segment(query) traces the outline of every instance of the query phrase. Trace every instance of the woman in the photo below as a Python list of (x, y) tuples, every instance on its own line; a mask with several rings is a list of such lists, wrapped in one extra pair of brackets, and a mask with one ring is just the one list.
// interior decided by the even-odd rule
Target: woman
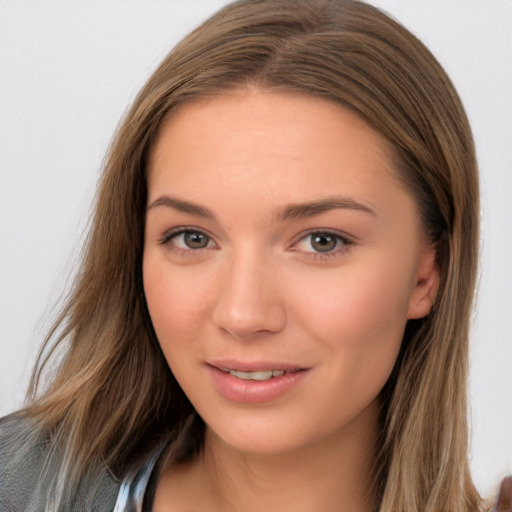
[[(1, 506), (6, 510), (260, 510), (268, 507), (299, 510), (466, 511), (484, 509), (470, 478), (467, 457), (466, 394), (468, 324), (475, 282), (478, 232), (478, 186), (473, 144), (466, 116), (450, 81), (426, 48), (404, 29), (369, 5), (351, 1), (237, 1), (200, 27), (172, 51), (141, 92), (119, 130), (107, 160), (86, 255), (70, 300), (50, 333), (32, 382), (33, 400), (26, 409), (2, 421)], [(53, 380), (42, 394), (34, 395), (43, 371), (59, 347), (70, 344)]]

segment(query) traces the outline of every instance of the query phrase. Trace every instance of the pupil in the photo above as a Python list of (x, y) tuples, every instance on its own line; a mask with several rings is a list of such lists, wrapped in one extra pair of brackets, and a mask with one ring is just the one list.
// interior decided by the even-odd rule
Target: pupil
[(321, 252), (327, 252), (332, 250), (336, 247), (337, 241), (335, 237), (331, 235), (325, 234), (312, 235), (312, 246), (316, 251)]
[(184, 242), (187, 247), (195, 249), (204, 248), (208, 245), (208, 237), (203, 234), (195, 232), (186, 232), (184, 236)]

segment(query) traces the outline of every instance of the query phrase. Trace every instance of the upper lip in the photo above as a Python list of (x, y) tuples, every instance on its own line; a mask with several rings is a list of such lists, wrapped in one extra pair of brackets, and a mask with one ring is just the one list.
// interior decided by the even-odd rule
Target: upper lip
[(273, 370), (283, 370), (287, 372), (291, 372), (308, 369), (302, 365), (284, 362), (274, 361), (244, 361), (229, 359), (215, 359), (217, 360), (208, 361), (207, 364), (213, 367), (224, 370), (236, 370), (246, 372), (253, 372)]

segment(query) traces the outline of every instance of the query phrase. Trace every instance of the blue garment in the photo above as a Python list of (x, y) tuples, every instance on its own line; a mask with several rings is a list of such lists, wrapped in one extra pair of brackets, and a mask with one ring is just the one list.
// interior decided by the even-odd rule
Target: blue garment
[(115, 506), (113, 512), (142, 512), (143, 503), (149, 481), (151, 477), (156, 464), (162, 452), (165, 445), (160, 445), (149, 458), (145, 465), (139, 471), (134, 470), (128, 473), (121, 483)]

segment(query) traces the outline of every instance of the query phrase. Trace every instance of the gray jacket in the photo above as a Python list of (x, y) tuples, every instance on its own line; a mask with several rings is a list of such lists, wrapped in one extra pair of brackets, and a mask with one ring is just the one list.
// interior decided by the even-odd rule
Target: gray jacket
[[(0, 512), (54, 512), (48, 490), (50, 477), (55, 473), (55, 468), (45, 466), (45, 441), (41, 436), (37, 442), (26, 442), (34, 436), (29, 436), (29, 432), (33, 432), (25, 420), (21, 420), (14, 415), (0, 419)], [(144, 465), (129, 472), (121, 482), (115, 479), (107, 469), (91, 484), (85, 483), (71, 505), (66, 507), (66, 512), (141, 512), (147, 485), (156, 463), (163, 449), (162, 445), (155, 451)]]

